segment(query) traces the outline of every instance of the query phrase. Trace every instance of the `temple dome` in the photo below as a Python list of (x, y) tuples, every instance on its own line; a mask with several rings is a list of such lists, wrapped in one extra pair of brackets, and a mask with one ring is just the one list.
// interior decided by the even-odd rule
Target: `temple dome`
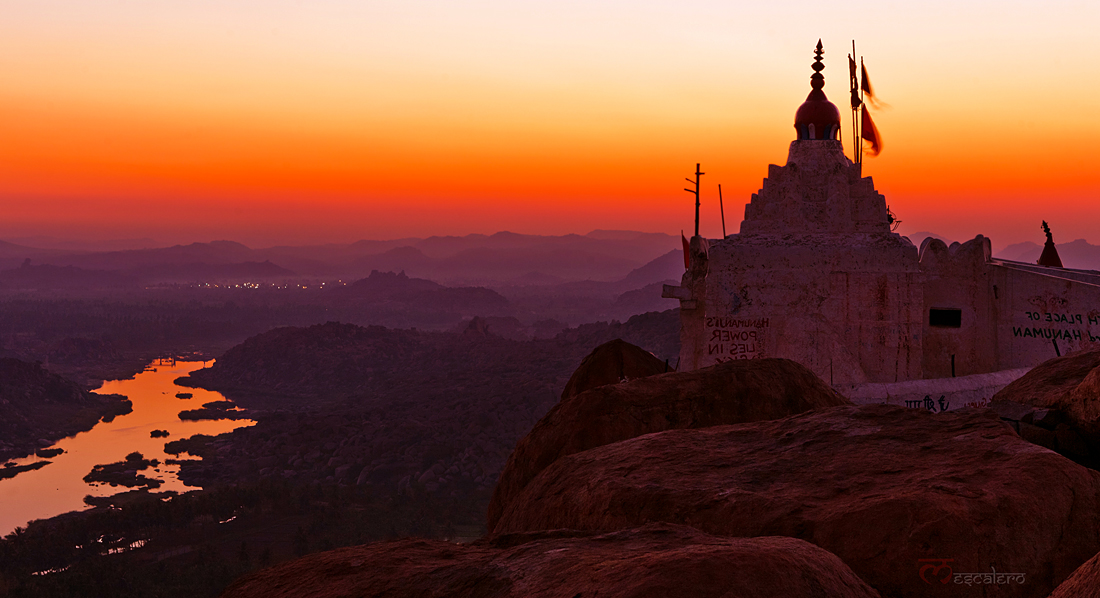
[(811, 77), (811, 85), (812, 89), (806, 100), (797, 110), (794, 125), (796, 129), (798, 140), (838, 140), (840, 128), (840, 114), (838, 108), (828, 100), (822, 89), (824, 85), (824, 77), (821, 72), (824, 68), (822, 57), (823, 51), (820, 39), (815, 50), (815, 61), (812, 66), (814, 73)]

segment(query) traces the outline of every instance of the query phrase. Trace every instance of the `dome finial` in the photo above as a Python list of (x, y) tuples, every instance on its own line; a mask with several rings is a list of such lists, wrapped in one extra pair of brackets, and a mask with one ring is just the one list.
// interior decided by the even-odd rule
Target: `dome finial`
[(815, 51), (815, 59), (812, 65), (813, 73), (810, 79), (812, 89), (803, 105), (799, 107), (795, 117), (795, 126), (798, 140), (839, 140), (840, 114), (836, 106), (829, 102), (823, 90), (824, 84), (824, 77), (822, 73), (825, 67), (823, 60), (823, 45), (819, 38)]
[(815, 71), (811, 78), (811, 87), (814, 89), (822, 89), (824, 85), (824, 76), (820, 73), (825, 67), (822, 61), (823, 59), (823, 46), (821, 41), (819, 38), (815, 51), (815, 60), (811, 67)]

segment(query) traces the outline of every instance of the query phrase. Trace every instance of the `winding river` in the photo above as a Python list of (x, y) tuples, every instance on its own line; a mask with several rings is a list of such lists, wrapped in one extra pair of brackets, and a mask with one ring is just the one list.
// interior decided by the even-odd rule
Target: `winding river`
[[(91, 430), (61, 440), (51, 447), (63, 449), (64, 454), (48, 459), (51, 463), (39, 469), (21, 473), (10, 479), (0, 480), (0, 536), (8, 534), (18, 526), (25, 526), (30, 520), (47, 518), (71, 511), (91, 508), (82, 501), (86, 495), (105, 496), (129, 490), (124, 487), (85, 483), (82, 478), (96, 465), (118, 462), (131, 452), (139, 451), (147, 458), (162, 461), (159, 467), (141, 472), (145, 476), (161, 480), (163, 484), (152, 492), (174, 491), (181, 492), (197, 489), (183, 484), (177, 476), (179, 465), (165, 465), (165, 459), (187, 457), (168, 455), (163, 449), (166, 442), (199, 434), (216, 435), (256, 423), (250, 420), (182, 421), (177, 417), (180, 411), (199, 408), (206, 402), (226, 400), (220, 393), (174, 385), (175, 379), (204, 366), (204, 362), (156, 361), (132, 379), (105, 382), (98, 392), (126, 395), (133, 403), (133, 411), (110, 422), (100, 422)], [(166, 438), (150, 438), (150, 431), (166, 430), (171, 434)], [(15, 461), (21, 465), (43, 460), (33, 456)], [(184, 400), (176, 397), (176, 393), (193, 393), (193, 398)]]

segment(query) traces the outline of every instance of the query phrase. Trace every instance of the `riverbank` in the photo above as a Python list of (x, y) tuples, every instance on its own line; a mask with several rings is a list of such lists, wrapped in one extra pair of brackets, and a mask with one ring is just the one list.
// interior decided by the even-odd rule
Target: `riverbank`
[[(88, 475), (94, 471), (124, 473), (137, 468), (125, 463), (128, 455), (137, 452), (160, 464), (144, 474), (150, 481), (147, 485), (183, 493), (195, 488), (178, 478), (179, 464), (166, 462), (172, 456), (164, 452), (165, 432), (171, 438), (181, 438), (199, 434), (218, 435), (253, 423), (247, 419), (184, 421), (179, 416), (180, 411), (192, 403), (175, 397), (181, 389), (172, 382), (175, 378), (202, 367), (204, 363), (166, 360), (150, 363), (132, 379), (108, 381), (99, 392), (129, 396), (127, 415), (99, 419), (94, 415), (90, 430), (64, 438), (56, 443), (49, 452), (12, 461), (16, 468), (43, 462), (42, 455), (50, 454), (49, 463), (37, 470), (28, 469), (9, 479), (0, 480), (0, 536), (33, 520), (46, 518), (70, 511), (87, 509), (86, 496), (101, 497), (117, 493), (118, 488), (109, 486), (122, 480), (116, 476)], [(194, 391), (197, 401), (211, 403), (225, 400), (221, 394), (208, 391)], [(38, 446), (27, 446), (32, 451)]]
[(126, 396), (115, 394), (90, 392), (72, 381), (48, 370), (40, 364), (7, 358), (0, 360), (0, 463), (29, 456), (61, 439), (89, 430), (101, 421), (132, 411), (132, 404)]

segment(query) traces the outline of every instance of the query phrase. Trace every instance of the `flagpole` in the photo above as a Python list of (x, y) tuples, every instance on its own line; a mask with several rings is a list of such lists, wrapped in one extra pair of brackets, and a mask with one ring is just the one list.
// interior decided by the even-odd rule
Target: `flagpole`
[[(863, 79), (861, 81), (860, 90), (861, 110), (866, 111), (865, 95), (863, 90), (866, 77), (866, 71), (864, 66), (862, 57), (860, 57), (860, 74)], [(863, 150), (862, 137), (861, 135), (860, 152), (860, 163), (862, 163), (862, 152)]]
[[(858, 107), (852, 107), (853, 119), (853, 156), (857, 165), (860, 161), (859, 146), (861, 142), (859, 127), (859, 120)], [(856, 53), (856, 45), (853, 38), (852, 43), (853, 51), (851, 57), (850, 55), (851, 64), (854, 64)], [(855, 82), (858, 87), (858, 79)]]

